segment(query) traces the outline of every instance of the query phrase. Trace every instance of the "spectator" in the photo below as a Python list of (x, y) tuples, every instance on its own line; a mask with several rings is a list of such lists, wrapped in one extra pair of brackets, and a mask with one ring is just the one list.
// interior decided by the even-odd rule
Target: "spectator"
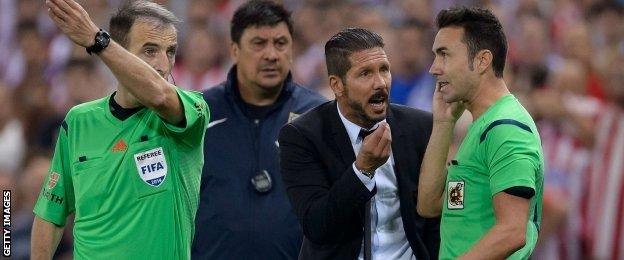
[(606, 92), (607, 102), (599, 114), (594, 125), (596, 130), (595, 141), (591, 157), (590, 173), (585, 180), (587, 190), (583, 192), (587, 199), (583, 205), (585, 225), (584, 230), (587, 241), (586, 247), (589, 251), (591, 259), (622, 259), (624, 255), (624, 217), (622, 213), (624, 209), (624, 101), (624, 53), (620, 53), (610, 63), (609, 70), (605, 72)]
[(24, 130), (21, 121), (16, 118), (14, 114), (13, 103), (13, 99), (11, 95), (12, 91), (5, 86), (0, 81), (0, 171), (4, 171), (10, 173), (17, 173), (22, 166), (22, 162), (26, 151), (26, 144), (24, 138)]
[(183, 55), (182, 62), (176, 64), (173, 75), (174, 80), (176, 85), (192, 90), (201, 90), (216, 85), (225, 80), (225, 76), (224, 63), (226, 51), (224, 41), (219, 34), (204, 27), (198, 27), (191, 30), (186, 41), (185, 47), (183, 50)]

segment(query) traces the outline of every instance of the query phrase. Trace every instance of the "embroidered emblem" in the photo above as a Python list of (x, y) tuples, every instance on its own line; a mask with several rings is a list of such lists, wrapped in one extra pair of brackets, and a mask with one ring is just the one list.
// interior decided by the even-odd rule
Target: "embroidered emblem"
[(55, 172), (51, 172), (53, 173), (51, 174), (47, 185), (48, 189), (52, 189), (56, 186), (58, 181), (59, 181), (60, 177), (61, 176), (57, 173)]
[(137, 168), (138, 173), (142, 180), (146, 183), (151, 186), (156, 187), (160, 186), (164, 181), (168, 170), (164, 152), (162, 146), (154, 149), (147, 151), (135, 154), (134, 158)]
[(112, 152), (122, 152), (127, 150), (127, 146), (126, 142), (122, 139), (120, 139), (112, 148)]
[(448, 186), (448, 192), (447, 190), (448, 197), (447, 202), (448, 200), (448, 209), (463, 209), (464, 207), (464, 196), (465, 186), (464, 181), (449, 181)]

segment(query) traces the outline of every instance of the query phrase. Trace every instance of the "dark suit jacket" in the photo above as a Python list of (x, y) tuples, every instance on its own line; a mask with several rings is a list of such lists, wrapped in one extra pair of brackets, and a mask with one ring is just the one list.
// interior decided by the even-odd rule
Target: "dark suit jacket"
[[(363, 229), (364, 209), (365, 204), (375, 193), (376, 189), (370, 192), (357, 177), (352, 168), (355, 156), (349, 137), (337, 111), (336, 101), (331, 101), (321, 105), (296, 119), (282, 128), (279, 137), (281, 171), (288, 195), (304, 231), (304, 239), (299, 259), (356, 259), (360, 251), (364, 233)], [(387, 120), (392, 132), (392, 150), (396, 167), (395, 172), (397, 179), (403, 224), (406, 235), (413, 252), (419, 260), (437, 259), (439, 244), (439, 219), (425, 219), (416, 214), (416, 201), (418, 180), (421, 162), (431, 133), (432, 117), (430, 113), (398, 105), (391, 104), (387, 112)]]

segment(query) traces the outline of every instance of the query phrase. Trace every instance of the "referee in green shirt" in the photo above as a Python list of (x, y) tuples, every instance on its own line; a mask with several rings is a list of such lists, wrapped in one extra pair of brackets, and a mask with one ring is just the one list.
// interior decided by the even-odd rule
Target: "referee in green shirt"
[[(501, 24), (491, 12), (483, 9), (460, 7), (441, 11), (437, 18), (438, 31), (433, 46), (435, 58), (429, 72), (438, 78), (433, 103), (434, 124), (432, 134), (424, 158), (419, 181), (417, 211), (424, 217), (441, 216), (441, 231), (440, 259), (528, 259), (537, 241), (540, 224), (543, 184), (543, 171), (544, 165), (540, 138), (535, 125), (529, 114), (509, 91), (503, 78), (507, 44)], [(473, 121), (454, 158), (446, 162), (455, 123), (466, 108), (472, 115)]]
[(203, 158), (203, 137), (209, 117), (209, 112), (201, 94), (181, 90), (167, 82), (175, 57), (177, 40), (174, 15), (159, 5), (143, 0), (127, 1), (110, 20), (110, 35), (96, 26), (82, 7), (72, 0), (47, 0), (48, 13), (57, 26), (75, 43), (86, 48), (89, 53), (99, 56), (119, 81), (117, 91), (107, 97), (76, 106), (69, 111), (61, 127), (51, 167), (34, 209), (35, 217), (32, 234), (31, 259), (50, 259), (54, 253), (69, 215), (74, 214), (74, 258), (79, 259), (189, 259), (194, 227), (194, 216), (198, 206), (198, 195)]

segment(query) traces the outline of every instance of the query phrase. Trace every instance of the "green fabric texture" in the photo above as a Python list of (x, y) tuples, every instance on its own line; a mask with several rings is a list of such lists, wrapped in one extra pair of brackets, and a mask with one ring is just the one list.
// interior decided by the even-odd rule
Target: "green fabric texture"
[(155, 111), (145, 108), (122, 121), (113, 116), (108, 105), (111, 96), (76, 106), (68, 113), (59, 134), (51, 167), (33, 212), (41, 218), (60, 226), (65, 225), (68, 215), (75, 214), (74, 229), (74, 258), (79, 259), (189, 259), (194, 230), (194, 220), (198, 205), (201, 173), (203, 162), (203, 138), (209, 118), (209, 110), (200, 93), (185, 91), (175, 87), (184, 109), (185, 126), (173, 126), (163, 121)]
[(495, 224), (495, 216), (493, 206), (494, 195), (508, 188), (521, 186), (534, 189), (535, 194), (530, 201), (525, 246), (511, 255), (508, 259), (527, 259), (532, 252), (537, 241), (542, 210), (543, 182), (544, 163), (540, 137), (534, 122), (528, 113), (513, 95), (509, 94), (498, 100), (474, 122), (470, 125), (466, 136), (460, 146), (454, 159), (449, 163), (441, 222), (441, 234), (440, 259), (454, 259), (465, 253), (479, 241)]

